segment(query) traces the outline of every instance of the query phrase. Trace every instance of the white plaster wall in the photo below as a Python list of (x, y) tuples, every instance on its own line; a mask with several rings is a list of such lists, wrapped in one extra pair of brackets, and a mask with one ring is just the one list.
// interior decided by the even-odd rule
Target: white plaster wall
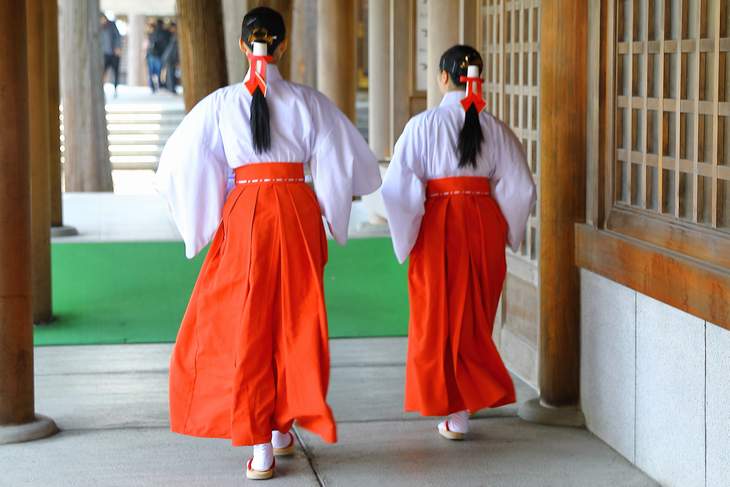
[(636, 309), (636, 293), (602, 277), (593, 274), (588, 278), (582, 276), (581, 327), (581, 401), (588, 428), (612, 447), (631, 461), (635, 461), (635, 393), (636, 363), (634, 351), (636, 343), (635, 315)]
[(583, 269), (581, 276), (581, 403), (590, 430), (663, 485), (682, 487), (702, 486), (713, 487), (730, 487), (730, 332)]
[(704, 321), (645, 296), (637, 293), (636, 402), (636, 465), (664, 485), (673, 485), (685, 487), (703, 487), (705, 476), (705, 448), (704, 439), (705, 423), (704, 398), (705, 378)]
[(706, 337), (707, 363), (706, 400), (707, 422), (707, 487), (725, 487), (730, 485), (730, 331), (708, 323)]

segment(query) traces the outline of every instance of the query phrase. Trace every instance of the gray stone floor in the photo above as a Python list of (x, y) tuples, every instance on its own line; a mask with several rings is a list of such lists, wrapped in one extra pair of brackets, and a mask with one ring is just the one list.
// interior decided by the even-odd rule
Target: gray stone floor
[[(473, 432), (468, 441), (457, 443), (441, 439), (434, 431), (435, 419), (401, 413), (405, 347), (404, 339), (333, 340), (330, 400), (339, 424), (340, 443), (328, 446), (305, 431), (297, 430), (301, 448), (293, 458), (280, 461), (272, 485), (310, 486), (323, 485), (365, 486), (382, 485), (444, 486), (654, 486), (654, 482), (586, 430), (554, 428), (525, 423), (516, 418), (514, 405), (481, 414), (472, 422)], [(42, 441), (0, 447), (0, 486), (229, 486), (246, 484), (241, 468), (249, 449), (233, 449), (227, 441), (186, 438), (167, 431), (167, 363), (171, 345), (128, 345), (81, 347), (45, 347), (36, 349), (36, 400), (38, 412), (53, 417), (63, 432)], [(534, 390), (517, 379), (519, 401), (534, 397)]]

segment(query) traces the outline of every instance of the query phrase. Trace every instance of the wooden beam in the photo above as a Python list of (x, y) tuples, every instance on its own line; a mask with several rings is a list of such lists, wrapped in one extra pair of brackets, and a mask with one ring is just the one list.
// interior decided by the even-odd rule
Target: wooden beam
[(178, 26), (185, 107), (188, 112), (203, 98), (220, 87), (226, 86), (228, 82), (225, 50), (223, 38), (223, 21), (220, 1), (194, 0), (177, 0)]
[[(542, 3), (541, 22), (540, 154), (539, 253), (540, 338), (539, 384), (542, 404), (553, 407), (575, 405), (579, 398), (579, 324), (580, 320), (579, 273), (574, 261), (574, 224), (585, 217), (585, 191), (587, 92), (587, 67), (586, 62), (588, 14), (585, 0), (556, 0)], [(570, 92), (570, 102), (566, 103), (565, 94)]]
[(613, 207), (610, 212), (604, 228), (667, 250), (675, 252), (730, 271), (730, 237), (710, 228), (704, 228), (680, 221), (671, 221), (657, 216), (651, 212), (641, 212), (636, 210)]
[(634, 290), (722, 327), (730, 330), (730, 272), (716, 267), (611, 231), (599, 230), (589, 225), (580, 224), (576, 226), (576, 239), (575, 260), (577, 265)]

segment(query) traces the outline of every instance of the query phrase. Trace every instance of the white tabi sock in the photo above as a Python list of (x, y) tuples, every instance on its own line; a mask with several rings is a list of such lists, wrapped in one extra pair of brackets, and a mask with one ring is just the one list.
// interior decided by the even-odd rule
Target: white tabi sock
[(273, 461), (273, 448), (271, 443), (266, 443), (262, 444), (253, 445), (253, 460), (251, 464), (251, 468), (258, 471), (268, 471), (272, 467)]
[(272, 433), (272, 442), (273, 448), (280, 449), (290, 447), (292, 440), (291, 436), (289, 432), (280, 432), (275, 429)]
[(440, 429), (447, 421), (448, 423), (448, 429), (452, 432), (465, 434), (468, 433), (469, 427), (469, 415), (468, 411), (461, 411), (449, 415), (446, 420), (439, 424)]

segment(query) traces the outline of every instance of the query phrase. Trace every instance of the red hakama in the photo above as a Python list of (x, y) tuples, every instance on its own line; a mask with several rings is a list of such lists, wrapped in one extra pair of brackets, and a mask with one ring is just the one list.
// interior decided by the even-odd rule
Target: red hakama
[(425, 211), (417, 241), (410, 255), (409, 272), (410, 321), (406, 375), (405, 409), (429, 416), (443, 416), (463, 410), (472, 412), (515, 402), (515, 393), (513, 383), (492, 340), (492, 329), (506, 271), (505, 252), (507, 224), (497, 204), (490, 196), (489, 179), (481, 177), (452, 177), (432, 180), (427, 183)]
[(270, 442), (272, 430), (288, 431), (294, 421), (330, 442), (336, 442), (336, 428), (332, 412), (326, 401), (329, 378), (328, 330), (323, 290), (323, 271), (327, 258), (327, 245), (319, 205), (313, 191), (304, 181), (303, 165), (299, 163), (257, 163), (236, 168), (236, 184), (228, 196), (223, 212), (223, 217), (201, 270), (181, 326), (171, 361), (170, 380), (170, 414), (172, 431), (182, 434), (205, 437), (230, 438), (235, 447)]

